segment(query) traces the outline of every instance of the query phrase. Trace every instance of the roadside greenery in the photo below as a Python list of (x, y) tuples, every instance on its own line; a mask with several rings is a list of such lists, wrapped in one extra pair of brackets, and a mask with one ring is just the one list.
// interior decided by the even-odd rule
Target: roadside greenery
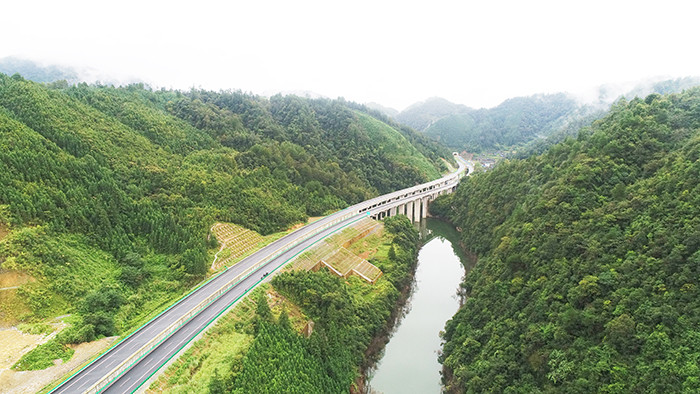
[(55, 339), (52, 339), (47, 342), (39, 346), (23, 356), (12, 368), (19, 371), (41, 370), (54, 365), (54, 360), (61, 359), (65, 362), (71, 358), (75, 351)]
[(444, 380), (449, 392), (699, 392), (700, 386), (700, 303), (698, 293), (700, 266), (700, 88), (681, 93), (619, 102), (606, 117), (581, 131), (578, 137), (553, 146), (541, 155), (522, 160), (505, 161), (493, 170), (463, 180), (455, 195), (440, 198), (431, 208), (462, 229), (462, 245), (479, 255), (479, 261), (462, 283), (467, 296), (464, 305), (445, 328), (443, 354)]
[(354, 277), (347, 279), (338, 278), (326, 270), (315, 272), (297, 271), (285, 272), (274, 277), (271, 282), (274, 289), (300, 308), (314, 323), (313, 332), (307, 339), (289, 325), (289, 315), (283, 310), (276, 319), (264, 297), (258, 299), (254, 328), (255, 336), (251, 347), (240, 362), (230, 363), (227, 369), (218, 369), (209, 382), (209, 390), (213, 393), (233, 392), (240, 393), (256, 392), (261, 393), (295, 392), (316, 393), (346, 393), (360, 375), (361, 369), (368, 361), (366, 352), (372, 339), (387, 329), (391, 315), (399, 296), (399, 287), (408, 283), (416, 260), (418, 237), (417, 231), (406, 217), (402, 215), (385, 219), (385, 227), (390, 240), (380, 247), (388, 249), (372, 262), (386, 273), (373, 285)]
[(211, 263), (209, 252), (217, 247), (215, 238), (206, 236), (215, 221), (232, 222), (265, 235), (285, 230), (311, 216), (323, 215), (378, 194), (436, 178), (444, 166), (438, 156), (449, 156), (448, 152), (424, 139), (406, 140), (408, 134), (341, 100), (311, 100), (292, 96), (267, 98), (236, 92), (152, 90), (140, 84), (123, 87), (59, 83), (44, 85), (0, 74), (0, 220), (3, 238), (0, 242), (1, 268), (25, 272), (33, 279), (15, 290), (22, 307), (13, 309), (12, 320), (29, 323), (72, 312), (76, 323), (57, 337), (58, 344), (70, 344), (128, 332), (204, 278)]

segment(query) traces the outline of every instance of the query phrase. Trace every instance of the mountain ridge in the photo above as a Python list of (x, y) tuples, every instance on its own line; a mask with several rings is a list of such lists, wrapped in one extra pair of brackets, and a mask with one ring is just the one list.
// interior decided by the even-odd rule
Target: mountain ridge
[[(72, 312), (73, 325), (56, 337), (60, 347), (126, 332), (156, 309), (168, 303), (206, 275), (218, 242), (208, 232), (215, 221), (232, 222), (267, 235), (285, 230), (311, 216), (320, 216), (381, 193), (435, 179), (446, 169), (440, 158), (452, 156), (446, 149), (403, 130), (343, 100), (315, 99), (279, 95), (268, 98), (236, 92), (153, 90), (142, 84), (125, 86), (41, 84), (17, 76), (0, 75), (0, 226), (4, 232), (0, 247), (1, 269), (28, 274), (33, 280), (5, 292), (0, 302), (1, 325), (35, 322)], [(95, 279), (94, 267), (100, 267), (99, 281)]]
[(692, 392), (700, 389), (697, 364), (700, 311), (697, 294), (700, 245), (698, 174), (700, 170), (700, 87), (668, 95), (652, 94), (643, 99), (619, 100), (607, 115), (570, 138), (526, 159), (506, 160), (492, 170), (465, 179), (454, 194), (437, 199), (431, 207), (433, 213), (448, 217), (462, 230), (461, 243), (480, 259), (464, 280), (465, 304), (446, 325), (441, 361), (444, 381), (449, 392), (595, 392)]

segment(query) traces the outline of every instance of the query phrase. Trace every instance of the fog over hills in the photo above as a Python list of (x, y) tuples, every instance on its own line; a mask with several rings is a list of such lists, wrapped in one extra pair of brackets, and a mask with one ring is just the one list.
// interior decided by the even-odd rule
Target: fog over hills
[(584, 92), (573, 94), (568, 93), (542, 94), (511, 98), (492, 108), (474, 109), (436, 97), (414, 104), (394, 117), (398, 121), (408, 125), (443, 143), (452, 149), (476, 152), (487, 150), (508, 149), (528, 145), (525, 150), (529, 151), (533, 147), (537, 150), (541, 150), (541, 145), (548, 145), (569, 135), (574, 135), (578, 129), (603, 115), (613, 103), (623, 98), (644, 97), (652, 93), (666, 94), (681, 91), (700, 84), (700, 77), (688, 77), (673, 79), (665, 79), (660, 77), (641, 81), (617, 84), (605, 84)]
[[(413, 104), (399, 112), (380, 103), (370, 102), (365, 105), (442, 143), (451, 149), (473, 151), (509, 149), (518, 147), (521, 152), (540, 151), (544, 147), (576, 133), (579, 128), (603, 115), (613, 103), (622, 98), (644, 97), (652, 93), (662, 94), (682, 91), (693, 86), (700, 85), (700, 77), (686, 77), (673, 79), (657, 77), (643, 80), (604, 84), (587, 90), (571, 93), (539, 94), (509, 98), (496, 107), (475, 109), (440, 97), (433, 97)], [(142, 81), (137, 78), (122, 80), (95, 70), (39, 63), (25, 59), (7, 57), (0, 60), (0, 72), (10, 75), (18, 73), (27, 79), (44, 83), (65, 80), (69, 85), (84, 82), (119, 86)], [(268, 97), (278, 94), (283, 96), (292, 95), (309, 98), (322, 98), (323, 96), (309, 90), (287, 90), (275, 91), (269, 90), (261, 94)]]
[(0, 59), (0, 72), (8, 75), (19, 74), (24, 78), (35, 82), (48, 83), (60, 81), (65, 81), (71, 85), (83, 82), (88, 83), (96, 83), (116, 86), (137, 83), (144, 83), (143, 79), (133, 76), (126, 78), (120, 78), (110, 74), (95, 69), (84, 67), (76, 67), (59, 64), (48, 64), (27, 59), (15, 57), (5, 57)]
[(24, 78), (32, 80), (36, 82), (52, 82), (60, 80), (65, 80), (71, 83), (75, 83), (80, 81), (78, 74), (76, 70), (68, 67), (53, 65), (47, 65), (45, 66), (29, 60), (12, 57), (0, 58), (0, 72), (9, 75), (17, 73), (21, 74)]
[(365, 104), (368, 108), (378, 111), (392, 118), (396, 118), (396, 117), (399, 113), (399, 111), (393, 108), (387, 107), (381, 104), (374, 102), (370, 102)]

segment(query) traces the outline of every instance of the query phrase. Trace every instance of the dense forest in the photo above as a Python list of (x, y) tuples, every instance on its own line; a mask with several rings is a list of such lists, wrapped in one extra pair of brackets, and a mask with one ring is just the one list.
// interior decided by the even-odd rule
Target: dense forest
[(466, 295), (464, 305), (446, 326), (443, 352), (444, 382), (450, 392), (650, 392), (659, 393), (700, 391), (700, 207), (700, 87), (678, 94), (658, 95), (618, 102), (607, 116), (540, 155), (521, 160), (505, 161), (493, 170), (464, 180), (454, 195), (442, 197), (432, 207), (433, 212), (450, 218), (462, 231), (463, 246), (479, 256), (479, 261), (462, 284)]
[(214, 221), (232, 222), (265, 234), (285, 230), (292, 225), (382, 193), (434, 179), (446, 168), (441, 158), (450, 156), (447, 150), (410, 130), (385, 123), (355, 105), (339, 100), (311, 100), (293, 96), (265, 98), (239, 92), (153, 90), (142, 85), (118, 87), (58, 82), (46, 85), (0, 74), (0, 226), (3, 230), (0, 246), (2, 269), (28, 273), (34, 280), (4, 294), (0, 307), (3, 324), (31, 321), (75, 311), (73, 328), (62, 334), (61, 342), (72, 343), (123, 332), (207, 274), (208, 250), (217, 244), (207, 231)]
[(506, 100), (496, 108), (473, 110), (444, 117), (436, 121), (425, 130), (425, 134), (456, 150), (466, 150), (470, 152), (477, 152), (498, 150), (524, 144), (528, 142), (553, 133), (576, 117), (580, 106), (574, 99), (562, 93), (549, 95), (538, 95), (527, 97), (519, 97)]

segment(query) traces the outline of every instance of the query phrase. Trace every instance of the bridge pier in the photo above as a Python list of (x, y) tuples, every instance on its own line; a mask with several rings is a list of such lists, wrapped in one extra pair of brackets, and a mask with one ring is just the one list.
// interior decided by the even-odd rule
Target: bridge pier
[(421, 203), (420, 199), (413, 201), (413, 206), (412, 221), (415, 222), (420, 222), (421, 217), (420, 213)]
[(428, 210), (428, 198), (426, 197), (422, 199), (422, 205), (421, 218), (423, 219), (427, 218)]

